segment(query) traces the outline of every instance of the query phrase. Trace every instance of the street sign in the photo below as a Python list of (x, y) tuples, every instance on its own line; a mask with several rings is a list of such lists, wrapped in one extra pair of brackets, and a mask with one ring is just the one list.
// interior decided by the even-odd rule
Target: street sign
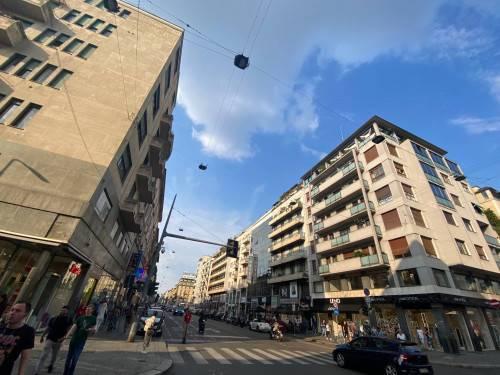
[(368, 288), (364, 288), (364, 291), (363, 289), (364, 294), (366, 297), (370, 296), (370, 290)]

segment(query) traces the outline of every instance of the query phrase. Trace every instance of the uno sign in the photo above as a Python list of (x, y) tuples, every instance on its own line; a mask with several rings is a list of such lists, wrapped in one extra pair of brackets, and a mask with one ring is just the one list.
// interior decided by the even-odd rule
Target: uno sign
[(342, 301), (338, 298), (332, 298), (328, 301), (330, 301), (330, 304), (340, 304), (341, 302)]

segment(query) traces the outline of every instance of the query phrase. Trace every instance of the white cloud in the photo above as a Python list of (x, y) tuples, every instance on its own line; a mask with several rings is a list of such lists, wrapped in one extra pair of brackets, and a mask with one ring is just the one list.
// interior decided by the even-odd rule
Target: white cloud
[(303, 144), (300, 144), (300, 148), (302, 152), (310, 154), (314, 157), (320, 160), (326, 156), (327, 154), (324, 152), (322, 152), (307, 146)]
[(434, 29), (428, 45), (429, 53), (433, 53), (435, 57), (443, 59), (450, 59), (458, 57), (463, 58), (472, 58), (488, 50), (492, 47), (494, 41), (484, 30), (477, 28), (473, 29), (459, 28), (454, 25), (449, 25), (445, 27)]
[(500, 132), (500, 117), (484, 118), (472, 117), (468, 117), (464, 116), (457, 118), (451, 120), (451, 123), (462, 127), (468, 132), (472, 134), (479, 134), (491, 132)]
[(490, 90), (492, 94), (499, 103), (500, 103), (500, 74), (496, 74), (498, 75), (490, 75), (487, 77), (487, 81), (490, 87)]

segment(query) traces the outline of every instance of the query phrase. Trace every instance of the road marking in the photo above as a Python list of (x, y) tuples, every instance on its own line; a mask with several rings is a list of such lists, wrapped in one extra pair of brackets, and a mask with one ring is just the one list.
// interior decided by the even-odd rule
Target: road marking
[(276, 350), (271, 350), (269, 349), (268, 351), (272, 352), (279, 356), (283, 357), (291, 361), (301, 364), (305, 365), (310, 364), (310, 363), (300, 360), (302, 359), (294, 358), (296, 357), (289, 354), (283, 353)]
[(258, 361), (261, 363), (266, 364), (272, 364), (272, 362), (261, 357), (253, 353), (248, 350), (240, 348), (237, 348), (239, 349), (235, 349), (245, 354), (249, 357)]
[(231, 359), (234, 359), (244, 364), (252, 364), (252, 363), (242, 356), (232, 350), (228, 348), (222, 348), (219, 350), (223, 351), (228, 354), (229, 357), (231, 357)]
[(320, 353), (314, 352), (309, 352), (311, 351), (305, 353), (308, 353), (318, 360), (324, 361), (327, 363), (331, 364), (333, 363), (332, 358), (331, 356), (327, 356)]
[(326, 359), (332, 360), (333, 356), (332, 358), (332, 353), (330, 352), (321, 352), (317, 354), (323, 357), (324, 358), (328, 358)]
[(212, 328), (206, 328), (207, 333), (208, 332), (212, 332), (218, 334), (222, 333), (220, 332), (222, 331)]
[(307, 352), (293, 351), (284, 351), (299, 357), (307, 361), (317, 364), (324, 365), (327, 363), (326, 360), (322, 360), (322, 359), (314, 357), (309, 354), (305, 353)]
[(208, 352), (215, 360), (222, 364), (231, 364), (231, 362), (229, 361), (222, 355), (214, 349), (212, 348), (204, 348), (204, 350)]
[(208, 364), (208, 361), (198, 352), (196, 348), (192, 347), (186, 347), (186, 349), (198, 365), (199, 364)]
[(250, 337), (242, 336), (218, 335), (202, 335), (199, 337), (216, 338), (225, 338), (242, 339), (250, 339)]
[(167, 349), (173, 362), (179, 364), (183, 364), (184, 362), (184, 361), (181, 355), (180, 355), (178, 347), (169, 345), (168, 344)]
[(281, 357), (276, 356), (265, 351), (261, 349), (254, 348), (253, 351), (257, 352), (265, 356), (266, 357), (276, 361), (278, 361), (283, 364), (291, 364), (293, 363)]

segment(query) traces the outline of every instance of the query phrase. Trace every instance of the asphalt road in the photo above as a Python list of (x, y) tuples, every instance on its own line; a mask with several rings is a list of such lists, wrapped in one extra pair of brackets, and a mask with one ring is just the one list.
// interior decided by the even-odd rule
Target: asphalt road
[[(198, 374), (225, 375), (237, 374), (246, 375), (286, 375), (303, 375), (309, 373), (316, 375), (336, 374), (341, 375), (361, 374), (354, 370), (338, 368), (331, 359), (331, 348), (323, 344), (306, 342), (287, 335), (284, 342), (271, 341), (268, 334), (249, 331), (248, 327), (242, 328), (218, 321), (208, 320), (206, 325), (205, 336), (197, 333), (198, 317), (194, 316), (188, 331), (186, 344), (182, 344), (183, 326), (183, 318), (169, 313), (165, 321), (165, 327), (164, 338), (167, 343), (168, 351), (174, 364), (168, 375), (194, 375)], [(442, 375), (497, 375), (497, 370), (476, 370), (434, 365), (435, 374)]]

